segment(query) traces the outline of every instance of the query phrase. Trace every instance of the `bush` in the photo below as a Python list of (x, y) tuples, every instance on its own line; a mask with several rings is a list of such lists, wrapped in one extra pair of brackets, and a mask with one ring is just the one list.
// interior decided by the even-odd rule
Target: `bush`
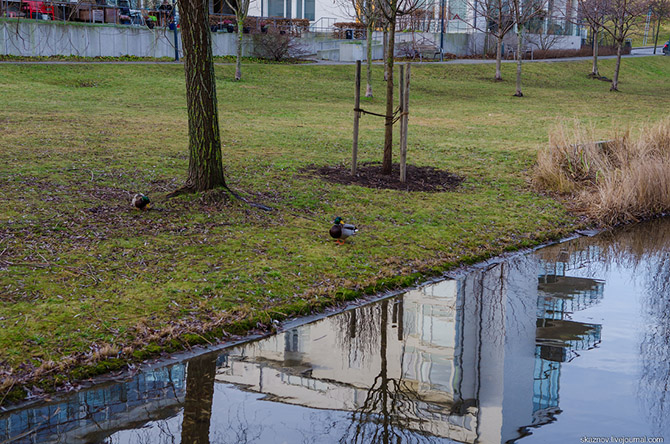
[(353, 32), (352, 38), (357, 39), (361, 39), (366, 38), (366, 27), (362, 23), (354, 22), (339, 22), (333, 24), (334, 32), (333, 38), (338, 39), (345, 39), (347, 36), (345, 32), (349, 30)]
[[(536, 49), (532, 52), (535, 59), (551, 59), (556, 58), (579, 57), (587, 57), (592, 56), (592, 47), (586, 46), (579, 49), (546, 49), (548, 50)], [(601, 56), (616, 55), (617, 51), (616, 46), (599, 46), (598, 51), (598, 55)], [(631, 48), (629, 47), (622, 47), (622, 54), (630, 54)]]
[(629, 130), (614, 136), (612, 140), (596, 142), (593, 129), (586, 129), (578, 124), (571, 127), (561, 125), (551, 133), (548, 147), (539, 152), (537, 165), (534, 174), (534, 182), (538, 187), (567, 195), (574, 199), (578, 210), (601, 224), (612, 225), (653, 217), (670, 211), (670, 119), (666, 119), (653, 127), (641, 130), (637, 138), (632, 137)]
[(259, 58), (277, 61), (282, 61), (302, 58), (306, 53), (302, 46), (297, 38), (289, 33), (271, 26), (266, 28), (263, 32), (253, 33), (254, 51), (254, 55)]

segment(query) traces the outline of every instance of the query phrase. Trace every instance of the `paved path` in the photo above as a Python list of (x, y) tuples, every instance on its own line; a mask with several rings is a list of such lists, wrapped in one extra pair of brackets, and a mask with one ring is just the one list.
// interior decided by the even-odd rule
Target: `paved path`
[[(453, 59), (441, 62), (422, 62), (414, 61), (413, 64), (491, 64), (496, 62), (495, 59)], [(575, 61), (592, 60), (590, 55), (585, 57), (573, 57), (549, 59), (524, 60), (524, 63), (529, 63), (542, 62), (546, 63), (563, 62), (571, 62)], [(639, 57), (653, 56), (653, 46), (647, 47), (633, 48), (630, 55), (623, 55), (624, 58)], [(352, 64), (355, 62), (345, 62), (322, 60), (316, 60), (315, 62), (320, 65), (331, 65)], [(616, 54), (611, 56), (599, 56), (599, 59), (611, 59), (616, 58)], [(516, 60), (502, 60), (503, 63), (516, 63)], [(657, 56), (662, 55), (662, 47), (657, 48)], [(372, 63), (375, 64), (382, 64), (381, 60)]]
[[(182, 64), (182, 62), (166, 61), (64, 61), (44, 60), (42, 61), (0, 61), (0, 64), (51, 64), (55, 65), (62, 64), (72, 65), (77, 64), (112, 64), (127, 65), (176, 64)], [(412, 61), (413, 64), (487, 64), (495, 63), (495, 59), (454, 59), (441, 62), (426, 62)], [(545, 63), (568, 62), (591, 60), (591, 56), (584, 57), (574, 57), (551, 59), (524, 60), (524, 63), (536, 63), (541, 62)], [(653, 56), (653, 47), (647, 47), (633, 48), (630, 55), (623, 55), (624, 58), (646, 57)], [(323, 60), (312, 60), (316, 63), (295, 64), (297, 66), (334, 65), (351, 65), (356, 62), (346, 62)], [(611, 59), (617, 57), (613, 55), (611, 56), (599, 56), (599, 59)], [(662, 48), (658, 46), (656, 56), (662, 56)], [(502, 63), (516, 63), (516, 60), (503, 60)], [(235, 63), (216, 63), (216, 65), (235, 65)], [(376, 61), (372, 63), (380, 65), (384, 62)]]

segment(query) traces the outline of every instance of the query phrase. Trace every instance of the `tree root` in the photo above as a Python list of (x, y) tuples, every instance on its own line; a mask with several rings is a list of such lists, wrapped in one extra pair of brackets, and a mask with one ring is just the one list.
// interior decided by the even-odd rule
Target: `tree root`
[[(232, 196), (241, 201), (253, 207), (258, 208), (265, 211), (273, 211), (273, 208), (268, 206), (251, 201), (242, 196), (241, 195), (224, 184), (222, 187), (229, 192)], [(170, 193), (165, 197), (170, 198), (176, 197), (181, 195), (194, 193), (200, 191), (204, 191), (196, 189), (193, 185), (187, 183), (182, 187)]]
[(609, 82), (611, 82), (611, 79), (610, 79), (605, 76), (601, 76), (600, 74), (591, 72), (587, 77), (595, 80), (599, 80)]
[(177, 197), (181, 195), (193, 193), (197, 191), (194, 186), (188, 184), (166, 195), (168, 196), (165, 197), (170, 198)]
[(224, 185), (224, 188), (237, 199), (253, 207), (258, 208), (265, 211), (273, 211), (273, 208), (257, 203), (250, 201), (237, 193), (226, 185)]

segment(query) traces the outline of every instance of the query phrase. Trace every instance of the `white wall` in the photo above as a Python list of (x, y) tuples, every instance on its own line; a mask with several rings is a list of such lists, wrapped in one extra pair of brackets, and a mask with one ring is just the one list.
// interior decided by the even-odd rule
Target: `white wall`
[[(174, 32), (166, 29), (149, 29), (145, 27), (102, 25), (93, 25), (52, 21), (22, 20), (0, 20), (0, 53), (7, 55), (31, 56), (73, 55), (90, 57), (131, 55), (143, 57), (174, 57)], [(212, 46), (214, 55), (235, 55), (237, 34), (212, 32)], [(250, 36), (245, 34), (243, 45), (243, 55), (250, 55), (252, 47)], [(179, 40), (180, 57), (183, 56), (182, 44)]]
[(6, 55), (29, 56), (73, 55), (90, 57), (133, 55), (144, 57), (174, 57), (173, 32), (165, 29), (149, 29), (145, 27), (76, 24), (59, 22), (31, 20), (0, 20), (0, 51)]
[[(133, 55), (143, 57), (174, 57), (174, 36), (172, 31), (166, 29), (98, 24), (67, 23), (50, 21), (32, 20), (0, 19), (0, 53), (7, 55), (30, 56), (73, 55), (93, 57)], [(366, 60), (365, 40), (334, 40), (330, 35), (307, 33), (302, 36), (301, 42), (308, 54), (316, 54), (325, 59), (345, 61)], [(482, 33), (444, 33), (444, 52), (462, 55), (481, 51)], [(432, 43), (438, 49), (440, 45), (440, 33), (409, 33), (399, 32), (397, 36), (396, 54), (402, 55), (402, 45), (412, 45), (412, 41), (423, 44)], [(216, 32), (212, 33), (213, 55), (235, 55), (237, 34)], [(564, 36), (558, 40), (552, 49), (579, 49), (582, 39), (577, 36)], [(373, 59), (382, 59), (382, 33), (376, 32), (373, 37), (375, 44), (373, 52)], [(243, 55), (251, 55), (253, 47), (251, 35), (244, 35)], [(511, 33), (505, 47), (514, 48), (514, 37)], [(180, 58), (183, 54), (181, 42), (179, 42)], [(533, 40), (535, 36), (529, 35), (528, 39)]]

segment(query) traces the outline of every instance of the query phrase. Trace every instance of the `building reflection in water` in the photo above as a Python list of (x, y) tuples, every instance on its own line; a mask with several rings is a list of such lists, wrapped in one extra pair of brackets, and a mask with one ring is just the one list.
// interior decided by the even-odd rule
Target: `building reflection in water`
[[(254, 442), (264, 436), (261, 423), (270, 424), (269, 419), (247, 416), (249, 404), (259, 399), (266, 401), (315, 409), (319, 413), (314, 422), (331, 422), (330, 436), (343, 443), (504, 442), (515, 440), (553, 420), (560, 411), (559, 394), (561, 365), (600, 343), (601, 326), (574, 322), (569, 315), (598, 303), (603, 298), (603, 281), (566, 276), (573, 255), (547, 262), (530, 255), (480, 269), (453, 280), (448, 280), (284, 332), (269, 338), (191, 361), (138, 374), (130, 381), (79, 393), (63, 401), (0, 416), (0, 442), (180, 442), (187, 443), (222, 442)], [(247, 407), (230, 410), (233, 385), (257, 396), (245, 400)]]

